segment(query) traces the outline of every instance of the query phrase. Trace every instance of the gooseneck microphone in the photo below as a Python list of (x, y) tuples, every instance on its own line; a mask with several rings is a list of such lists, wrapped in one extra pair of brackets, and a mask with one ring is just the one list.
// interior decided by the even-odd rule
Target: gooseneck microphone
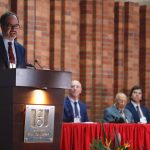
[(34, 62), (36, 64), (41, 68), (39, 69), (43, 69), (43, 67), (42, 67), (37, 59), (35, 59)]

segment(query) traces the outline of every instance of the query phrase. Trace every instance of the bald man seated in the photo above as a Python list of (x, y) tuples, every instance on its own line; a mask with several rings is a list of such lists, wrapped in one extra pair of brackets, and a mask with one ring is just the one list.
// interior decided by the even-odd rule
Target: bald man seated
[(104, 110), (104, 122), (111, 123), (132, 123), (134, 121), (133, 118), (133, 117), (129, 110), (125, 108), (125, 107), (127, 103), (127, 97), (124, 93), (120, 92), (116, 94), (115, 100), (115, 104), (109, 107)]
[(88, 118), (86, 106), (79, 98), (80, 95), (82, 91), (82, 87), (80, 82), (76, 80), (75, 80), (73, 81), (72, 81), (71, 85), (71, 89), (69, 91), (69, 95), (65, 98), (64, 103), (64, 104), (63, 121), (66, 122), (87, 122), (88, 120)]

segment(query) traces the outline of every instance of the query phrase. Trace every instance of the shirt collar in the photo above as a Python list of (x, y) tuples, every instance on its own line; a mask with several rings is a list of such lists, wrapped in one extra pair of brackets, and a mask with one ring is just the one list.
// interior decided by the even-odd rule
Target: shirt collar
[(140, 108), (140, 104), (137, 104), (133, 101), (131, 101), (131, 102), (136, 109), (136, 106), (139, 106)]
[(69, 95), (68, 97), (71, 103), (78, 102), (80, 100), (76, 100), (72, 99)]
[(4, 38), (5, 39), (3, 39), (5, 43), (12, 42), (12, 44), (14, 44), (14, 40), (12, 41), (9, 40)]

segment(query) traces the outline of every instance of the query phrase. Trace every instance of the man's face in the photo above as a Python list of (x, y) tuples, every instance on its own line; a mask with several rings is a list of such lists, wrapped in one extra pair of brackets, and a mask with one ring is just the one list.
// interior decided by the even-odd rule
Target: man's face
[(78, 98), (82, 90), (82, 88), (80, 82), (75, 80), (76, 81), (72, 81), (71, 88), (69, 91), (70, 96), (74, 98)]
[(117, 108), (120, 109), (124, 109), (127, 103), (127, 98), (123, 96), (120, 96), (120, 97), (117, 104)]
[(140, 103), (140, 102), (142, 99), (142, 93), (141, 89), (137, 89), (133, 90), (131, 97), (134, 102), (136, 103)]
[(16, 16), (12, 15), (14, 16), (9, 16), (6, 21), (6, 25), (3, 25), (2, 28), (3, 37), (9, 40), (14, 40), (17, 36), (18, 30), (20, 27)]

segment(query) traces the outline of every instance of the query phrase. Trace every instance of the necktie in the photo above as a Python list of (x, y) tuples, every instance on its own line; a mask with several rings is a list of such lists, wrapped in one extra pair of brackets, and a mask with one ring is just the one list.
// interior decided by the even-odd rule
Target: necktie
[(142, 116), (139, 109), (139, 106), (136, 106), (137, 110), (137, 112), (140, 119)]
[(118, 111), (121, 113), (119, 114), (123, 114), (123, 110)]
[(75, 113), (75, 117), (78, 117), (79, 115), (78, 109), (77, 106), (77, 102), (74, 102)]
[(15, 60), (12, 47), (12, 42), (8, 42), (8, 49), (9, 59), (10, 63), (11, 63), (15, 64)]
[(123, 110), (118, 111), (120, 112), (120, 114), (125, 121), (126, 121), (126, 118)]

